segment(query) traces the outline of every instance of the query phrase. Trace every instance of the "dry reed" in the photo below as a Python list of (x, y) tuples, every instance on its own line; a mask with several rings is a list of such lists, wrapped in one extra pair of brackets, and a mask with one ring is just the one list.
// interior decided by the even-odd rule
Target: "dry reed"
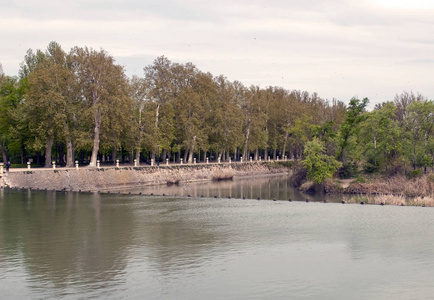
[(347, 203), (358, 203), (363, 202), (366, 204), (373, 204), (382, 205), (380, 204), (389, 205), (400, 205), (421, 206), (425, 206), (430, 207), (434, 206), (434, 195), (413, 197), (407, 197), (403, 195), (381, 194), (376, 195), (356, 195), (352, 196), (346, 195), (342, 199)]

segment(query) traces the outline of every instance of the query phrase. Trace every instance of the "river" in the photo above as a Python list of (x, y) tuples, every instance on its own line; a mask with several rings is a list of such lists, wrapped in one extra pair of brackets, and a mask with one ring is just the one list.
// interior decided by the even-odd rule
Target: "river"
[(269, 177), (220, 182), (196, 183), (167, 187), (136, 188), (108, 193), (81, 193), (0, 189), (0, 299), (289, 299), (431, 299), (434, 292), (432, 281), (434, 272), (434, 210), (430, 208), (312, 202), (325, 198), (300, 194), (288, 186), (286, 177)]

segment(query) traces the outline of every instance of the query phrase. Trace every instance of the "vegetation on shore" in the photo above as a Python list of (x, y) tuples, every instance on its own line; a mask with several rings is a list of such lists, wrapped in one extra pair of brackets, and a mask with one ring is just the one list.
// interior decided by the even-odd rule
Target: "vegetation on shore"
[[(375, 106), (370, 112), (367, 108), (370, 100), (354, 98), (347, 104), (335, 99), (328, 101), (313, 93), (276, 87), (245, 86), (237, 81), (232, 82), (222, 75), (218, 76), (200, 71), (191, 63), (174, 63), (164, 56), (156, 58), (152, 64), (143, 67), (143, 76), (127, 78), (122, 67), (106, 51), (75, 47), (66, 53), (58, 43), (51, 42), (45, 50), (29, 50), (25, 56), (18, 76), (7, 76), (0, 70), (0, 152), (4, 163), (10, 160), (14, 164), (24, 165), (31, 159), (35, 165), (51, 166), (53, 160), (58, 165), (74, 166), (75, 160), (94, 167), (98, 160), (103, 164), (118, 159), (132, 164), (134, 159), (140, 164), (153, 159), (164, 163), (168, 160), (187, 163), (211, 161), (254, 161), (286, 157), (302, 163), (294, 163), (295, 172), (292, 181), (306, 190), (321, 190), (331, 192), (342, 192), (331, 178), (361, 178), (343, 191), (348, 193), (389, 194), (408, 196), (427, 196), (433, 193), (429, 175), (434, 170), (434, 101), (412, 92), (404, 92)], [(216, 176), (229, 179), (230, 174)], [(313, 184), (305, 183), (308, 178)]]

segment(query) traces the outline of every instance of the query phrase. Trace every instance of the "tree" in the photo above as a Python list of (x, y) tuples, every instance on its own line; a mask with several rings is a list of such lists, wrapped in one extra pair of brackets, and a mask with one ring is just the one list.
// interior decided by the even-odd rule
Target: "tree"
[[(129, 102), (127, 83), (123, 68), (115, 63), (113, 57), (103, 50), (97, 51), (92, 49), (75, 47), (72, 51), (72, 57), (75, 69), (75, 76), (77, 76), (81, 89), (81, 98), (83, 99), (85, 106), (84, 116), (89, 126), (93, 127), (92, 142), (92, 152), (89, 167), (95, 167), (100, 146), (100, 139), (105, 130), (107, 135), (111, 135), (117, 139), (120, 137), (122, 120), (121, 116), (127, 115), (131, 111), (127, 109), (132, 107)], [(104, 122), (110, 122), (109, 124)]]
[(413, 168), (416, 169), (416, 165), (424, 166), (424, 172), (426, 173), (428, 164), (432, 164), (431, 157), (428, 156), (429, 141), (433, 133), (434, 127), (434, 101), (415, 101), (410, 105), (408, 107), (408, 115), (407, 119), (408, 125), (408, 130), (411, 134), (412, 144), (412, 156)]
[(140, 160), (140, 154), (143, 148), (143, 141), (145, 138), (146, 132), (151, 126), (149, 120), (152, 120), (152, 115), (149, 109), (145, 109), (149, 106), (148, 92), (148, 88), (144, 79), (134, 75), (130, 81), (130, 90), (129, 88), (130, 97), (133, 102), (133, 110), (132, 121), (134, 125), (132, 129), (134, 137), (135, 153), (136, 154), (135, 158), (139, 164)]
[(359, 147), (365, 162), (365, 170), (372, 171), (383, 169), (388, 171), (398, 163), (402, 156), (402, 143), (403, 137), (401, 128), (399, 127), (395, 117), (396, 111), (396, 107), (393, 102), (387, 102), (377, 107), (371, 112), (365, 113), (364, 120), (359, 123), (359, 128), (360, 130), (358, 136)]
[(22, 120), (21, 115), (21, 109), (24, 90), (17, 77), (6, 76), (0, 72), (0, 152), (2, 156), (2, 160), (5, 165), (8, 160), (8, 152), (11, 150), (21, 150), (22, 140), (21, 135), (18, 129), (20, 120)]
[[(144, 77), (148, 90), (148, 99), (151, 101), (153, 109), (153, 126), (149, 136), (151, 147), (152, 157), (155, 158), (155, 151), (158, 143), (163, 149), (168, 149), (174, 137), (173, 130), (174, 117), (173, 112), (173, 99), (177, 97), (180, 89), (189, 83), (189, 77), (182, 74), (185, 71), (181, 65), (174, 65), (170, 60), (163, 56), (162, 56), (155, 59), (153, 64), (144, 68), (145, 77)], [(180, 76), (184, 80), (176, 80), (176, 76)]]
[(331, 178), (342, 165), (342, 163), (338, 161), (332, 156), (327, 155), (325, 152), (325, 147), (323, 142), (320, 142), (316, 137), (311, 141), (307, 142), (305, 146), (304, 153), (305, 158), (302, 162), (303, 167), (307, 170), (307, 175), (308, 179), (313, 180), (315, 184), (322, 184), (326, 178)]
[(237, 99), (235, 92), (234, 84), (229, 81), (222, 75), (215, 78), (215, 95), (210, 103), (208, 119), (207, 119), (209, 134), (209, 148), (217, 152), (220, 157), (226, 152), (228, 158), (230, 152), (233, 151), (235, 157), (236, 155), (237, 149), (240, 145), (243, 137), (242, 128), (242, 118), (241, 111), (237, 103)]
[(29, 129), (33, 134), (34, 138), (32, 145), (37, 151), (45, 146), (45, 167), (51, 167), (51, 152), (53, 144), (56, 138), (60, 139), (64, 139), (67, 149), (66, 158), (66, 165), (71, 168), (74, 164), (74, 148), (73, 139), (74, 121), (76, 113), (77, 91), (76, 82), (71, 65), (66, 54), (56, 42), (51, 42), (48, 46), (46, 52), (38, 58), (37, 63), (30, 71), (27, 76), (29, 87), (26, 97), (25, 105), (26, 115), (28, 119)]

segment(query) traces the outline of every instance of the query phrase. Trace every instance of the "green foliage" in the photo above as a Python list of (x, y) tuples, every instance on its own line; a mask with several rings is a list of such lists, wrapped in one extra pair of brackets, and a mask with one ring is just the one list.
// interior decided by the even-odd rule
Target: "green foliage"
[(378, 167), (376, 165), (369, 162), (365, 162), (363, 166), (363, 170), (364, 172), (369, 174), (370, 173), (374, 173), (378, 171)]
[(354, 98), (350, 100), (349, 105), (347, 109), (346, 117), (345, 121), (341, 124), (340, 131), (339, 143), (338, 154), (337, 156), (340, 161), (344, 162), (349, 159), (354, 159), (356, 149), (354, 136), (358, 133), (358, 125), (363, 119), (363, 113), (370, 99), (365, 98), (361, 101), (358, 99)]
[(338, 173), (339, 178), (344, 179), (352, 178), (353, 177), (358, 175), (358, 166), (356, 162), (354, 161), (347, 161), (339, 168), (337, 173)]
[[(336, 100), (330, 102), (320, 98), (316, 93), (273, 87), (245, 86), (237, 81), (232, 82), (222, 75), (215, 77), (209, 73), (204, 73), (191, 63), (174, 63), (164, 56), (158, 57), (149, 66), (145, 66), (143, 77), (134, 77), (129, 81), (123, 70), (107, 52), (77, 47), (66, 53), (56, 42), (51, 42), (45, 50), (29, 50), (25, 55), (18, 77), (5, 76), (0, 69), (0, 151), (4, 160), (10, 157), (25, 164), (27, 158), (34, 157), (50, 166), (54, 156), (72, 163), (76, 154), (81, 160), (95, 162), (97, 155), (105, 154), (105, 160), (115, 161), (115, 155), (132, 156), (139, 160), (166, 154), (170, 159), (183, 157), (186, 163), (194, 158), (210, 157), (235, 160), (240, 158), (278, 156), (299, 159), (305, 153), (303, 163), (310, 168), (309, 177), (319, 183), (333, 174), (336, 166), (333, 156), (343, 163), (338, 172), (340, 177), (344, 178), (356, 175), (360, 164), (366, 173), (378, 172), (391, 175), (419, 169), (426, 173), (434, 164), (434, 102), (408, 92), (396, 96), (395, 101), (379, 104), (370, 112), (366, 111), (368, 99), (351, 99), (348, 105)], [(296, 181), (302, 181), (302, 175)]]
[(407, 177), (411, 179), (417, 178), (422, 176), (423, 175), (423, 171), (419, 169), (415, 170), (413, 170), (408, 173)]
[(321, 184), (327, 178), (331, 178), (335, 173), (342, 165), (342, 163), (337, 161), (334, 157), (325, 154), (325, 148), (323, 143), (316, 138), (311, 141), (306, 143), (304, 152), (305, 158), (302, 162), (302, 164), (307, 170), (307, 178), (314, 181), (317, 184)]

